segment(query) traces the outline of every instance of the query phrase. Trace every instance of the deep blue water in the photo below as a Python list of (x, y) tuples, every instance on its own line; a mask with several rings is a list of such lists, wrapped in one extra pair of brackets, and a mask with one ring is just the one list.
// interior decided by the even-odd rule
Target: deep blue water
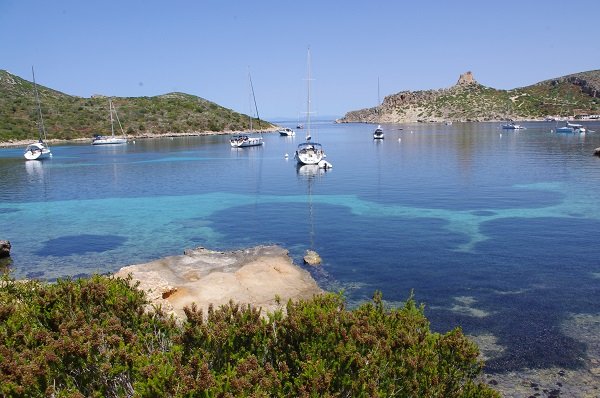
[(526, 131), (502, 131), (499, 123), (411, 124), (385, 126), (386, 138), (382, 141), (372, 141), (373, 125), (360, 124), (338, 125), (322, 122), (312, 133), (323, 145), (334, 168), (322, 173), (297, 168), (292, 155), (304, 132), (293, 138), (267, 133), (263, 148), (230, 149), (227, 136), (189, 137), (141, 140), (119, 147), (95, 147), (88, 145), (52, 146), (53, 160), (26, 162), (22, 157), (22, 148), (0, 149), (0, 238), (12, 241), (13, 276), (47, 279), (117, 271), (122, 266), (182, 253), (185, 248), (200, 246), (225, 250), (272, 242), (287, 247), (298, 265), (306, 248), (316, 249), (325, 261), (322, 269), (310, 270), (323, 288), (335, 291), (343, 289), (351, 305), (368, 299), (379, 289), (392, 306), (405, 300), (413, 289), (417, 300), (424, 303), (433, 328), (442, 332), (460, 324), (468, 334), (492, 334), (505, 349), (501, 356), (488, 362), (489, 370), (552, 366), (578, 367), (587, 347), (562, 332), (561, 326), (576, 314), (600, 314), (600, 158), (591, 155), (600, 144), (600, 124), (588, 125), (599, 133), (580, 135), (550, 133), (554, 123), (526, 123)]

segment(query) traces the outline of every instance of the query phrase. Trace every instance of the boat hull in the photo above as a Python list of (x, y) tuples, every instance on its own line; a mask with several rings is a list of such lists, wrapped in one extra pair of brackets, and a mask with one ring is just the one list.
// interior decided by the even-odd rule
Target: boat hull
[(122, 138), (102, 137), (101, 138), (97, 138), (92, 141), (92, 145), (109, 145), (126, 144), (128, 139)]
[(280, 137), (281, 136), (295, 136), (295, 132), (292, 130), (288, 128), (284, 128), (286, 129), (279, 130)]
[(241, 148), (248, 147), (259, 146), (263, 145), (263, 141), (262, 137), (257, 137), (239, 136), (241, 137), (236, 137), (231, 139), (230, 142), (231, 147), (236, 148)]
[(31, 144), (26, 148), (24, 154), (25, 159), (30, 160), (41, 160), (46, 159), (52, 157), (52, 153), (48, 147), (41, 143), (37, 143)]
[(295, 153), (295, 158), (299, 164), (308, 165), (316, 165), (323, 160), (325, 154), (323, 150), (321, 144), (307, 142), (299, 145)]

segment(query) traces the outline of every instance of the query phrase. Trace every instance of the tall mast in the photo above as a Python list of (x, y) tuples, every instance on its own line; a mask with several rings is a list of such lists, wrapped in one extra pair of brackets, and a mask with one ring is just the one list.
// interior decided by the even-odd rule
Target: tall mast
[(42, 142), (42, 135), (45, 139), (46, 138), (46, 134), (44, 126), (42, 113), (41, 110), (41, 105), (37, 89), (36, 81), (35, 80), (34, 68), (32, 65), (32, 72), (34, 89), (36, 100), (38, 110), (39, 124), (38, 122), (39, 137), (39, 141)]
[(258, 111), (255, 95), (253, 87), (253, 85), (250, 72), (247, 74), (249, 75), (249, 79), (252, 96), (254, 104), (257, 117), (258, 121), (258, 126), (260, 132), (260, 117)]
[(311, 124), (310, 125), (311, 120), (310, 118), (311, 110), (310, 112), (311, 104), (311, 98), (310, 96), (311, 90), (310, 91), (311, 86), (311, 79), (310, 56), (310, 47), (308, 48), (307, 63), (308, 76), (307, 79), (307, 128), (306, 139), (308, 142), (311, 138), (310, 130)]
[(111, 129), (112, 135), (114, 138), (114, 128), (113, 111), (113, 107), (111, 99), (109, 99), (109, 109), (111, 124)]

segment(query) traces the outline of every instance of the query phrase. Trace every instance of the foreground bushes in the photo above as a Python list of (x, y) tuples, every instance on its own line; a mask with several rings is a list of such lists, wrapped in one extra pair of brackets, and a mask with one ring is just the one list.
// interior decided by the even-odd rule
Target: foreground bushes
[(481, 370), (476, 346), (465, 338), (458, 328), (444, 335), (431, 333), (422, 309), (410, 297), (403, 308), (391, 310), (384, 309), (381, 295), (376, 294), (373, 301), (353, 310), (346, 310), (343, 296), (330, 294), (287, 304), (287, 316), (278, 311), (263, 318), (258, 310), (231, 303), (205, 315), (194, 307), (186, 309), (187, 320), (179, 325), (157, 308), (149, 312), (144, 294), (130, 286), (129, 280), (95, 276), (89, 279), (59, 281), (53, 285), (34, 282), (16, 282), (5, 277), (0, 284), (0, 396), (109, 397), (135, 396), (140, 397), (328, 397), (498, 397), (497, 393), (474, 380)]

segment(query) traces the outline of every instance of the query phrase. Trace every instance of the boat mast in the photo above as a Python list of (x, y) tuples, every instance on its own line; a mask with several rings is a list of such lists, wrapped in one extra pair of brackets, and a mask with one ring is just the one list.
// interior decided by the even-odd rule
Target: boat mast
[(111, 123), (111, 127), (112, 137), (114, 137), (114, 128), (113, 111), (113, 107), (111, 99), (109, 99), (109, 110)]
[(32, 72), (34, 89), (35, 95), (38, 111), (38, 115), (39, 121), (38, 125), (39, 135), (39, 142), (43, 143), (42, 134), (45, 140), (46, 138), (46, 134), (41, 109), (41, 105), (37, 88), (34, 71), (34, 67), (32, 65)]
[(260, 133), (260, 119), (257, 106), (253, 85), (250, 72), (248, 72), (250, 85), (252, 96), (254, 104), (257, 117), (258, 121), (258, 127)]
[(310, 113), (311, 103), (311, 96), (310, 98), (311, 89), (310, 84), (311, 80), (310, 57), (310, 47), (308, 48), (307, 63), (308, 76), (307, 79), (307, 127), (306, 140), (309, 141), (311, 140), (311, 136), (310, 132), (311, 122), (310, 116), (311, 112)]

